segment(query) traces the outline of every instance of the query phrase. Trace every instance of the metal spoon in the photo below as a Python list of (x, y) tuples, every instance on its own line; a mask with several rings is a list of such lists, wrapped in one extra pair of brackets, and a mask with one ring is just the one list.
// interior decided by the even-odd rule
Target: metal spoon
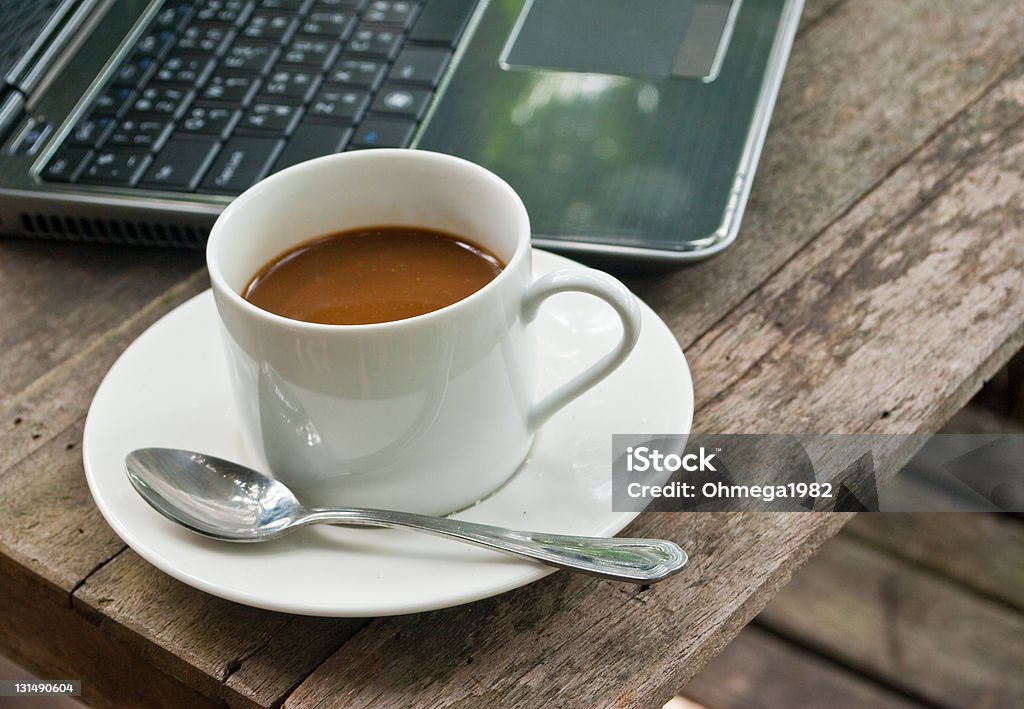
[(643, 584), (659, 581), (683, 569), (689, 558), (674, 542), (654, 539), (601, 538), (526, 532), (452, 519), (385, 510), (352, 508), (307, 508), (300, 503), (289, 488), (277, 480), (239, 464), (196, 452), (161, 448), (143, 448), (126, 455), (126, 471), (133, 486), (151, 506), (166, 517), (199, 534), (221, 540), (237, 542), (257, 542), (279, 537), (308, 524), (327, 523), (405, 528), (453, 538), (520, 557), (605, 578)]

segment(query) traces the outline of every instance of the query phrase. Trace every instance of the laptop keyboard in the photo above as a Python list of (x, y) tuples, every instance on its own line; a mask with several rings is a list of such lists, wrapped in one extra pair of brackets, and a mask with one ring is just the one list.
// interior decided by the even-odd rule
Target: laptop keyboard
[(409, 146), (478, 0), (166, 0), (45, 167), (40, 177), (51, 181), (234, 196), (271, 173), (313, 157), (353, 149)]

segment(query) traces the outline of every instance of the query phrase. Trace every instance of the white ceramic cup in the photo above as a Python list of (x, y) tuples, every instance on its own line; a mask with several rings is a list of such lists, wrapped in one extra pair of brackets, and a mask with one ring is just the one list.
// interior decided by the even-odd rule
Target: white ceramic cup
[[(567, 269), (532, 278), (529, 218), (519, 197), (504, 181), (481, 167), (455, 157), (423, 151), (378, 149), (326, 156), (294, 166), (261, 181), (232, 202), (215, 223), (208, 242), (207, 262), (225, 341), (242, 432), (255, 453), (264, 455), (269, 470), (309, 504), (377, 507), (440, 515), (472, 504), (500, 487), (525, 459), (536, 431), (553, 413), (614, 370), (634, 348), (642, 321), (635, 297), (616, 279), (592, 269)], [(487, 248), (507, 265), (497, 277), (473, 295), (440, 310), (404, 320), (362, 325), (323, 325), (289, 319), (258, 308), (239, 296), (249, 279), (266, 263), (298, 244), (330, 233), (383, 225), (424, 227), (458, 235)], [(623, 335), (611, 352), (570, 381), (538, 400), (534, 384), (534, 346), (528, 325), (545, 299), (562, 291), (584, 291), (608, 302), (622, 319)]]

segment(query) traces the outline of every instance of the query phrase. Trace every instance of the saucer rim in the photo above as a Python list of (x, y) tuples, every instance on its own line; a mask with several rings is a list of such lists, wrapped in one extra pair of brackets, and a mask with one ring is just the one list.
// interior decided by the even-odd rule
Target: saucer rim
[[(168, 554), (147, 544), (144, 538), (153, 531), (142, 534), (122, 518), (131, 518), (130, 512), (118, 512), (113, 504), (116, 492), (104, 492), (93, 465), (92, 434), (102, 423), (97, 423), (94, 406), (110, 380), (117, 379), (119, 366), (123, 359), (132, 357), (135, 345), (158, 327), (169, 316), (188, 306), (199, 309), (203, 298), (207, 300), (207, 307), (215, 307), (211, 290), (207, 289), (171, 310), (132, 341), (110, 368), (97, 390), (87, 416), (83, 433), (83, 462), (91, 495), (105, 520), (128, 546), (147, 562), (172, 577), (202, 591), (227, 600), (272, 611), (324, 617), (373, 617), (421, 612), (455, 606), (491, 597), (523, 586), (545, 577), (558, 569), (516, 559), (515, 573), (506, 571), (506, 583), (451, 590), (444, 598), (428, 595), (416, 602), (417, 594), (409, 594), (402, 603), (357, 604), (338, 602), (327, 605), (287, 598), (269, 597), (265, 594), (226, 586), (175, 564)], [(682, 408), (685, 421), (678, 432), (687, 434), (691, 429), (694, 405), (692, 380), (685, 356), (667, 325), (649, 306), (640, 301), (646, 326), (662, 329), (675, 347), (671, 354), (678, 358), (685, 399)], [(587, 533), (597, 536), (614, 536), (638, 516), (640, 512), (609, 512), (601, 528), (588, 529)], [(559, 268), (581, 266), (570, 259), (533, 248), (535, 275)], [(471, 507), (449, 515), (458, 520), (472, 511)], [(108, 475), (111, 486), (117, 488), (113, 473)], [(491, 497), (502, 494), (500, 487)], [(345, 592), (339, 588), (338, 597), (343, 597)], [(386, 534), (396, 530), (378, 530)], [(207, 541), (197, 537), (197, 543)]]

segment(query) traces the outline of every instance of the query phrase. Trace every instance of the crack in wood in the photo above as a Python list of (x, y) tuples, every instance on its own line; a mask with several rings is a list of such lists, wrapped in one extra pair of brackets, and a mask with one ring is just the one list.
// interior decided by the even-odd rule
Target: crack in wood
[(88, 581), (92, 576), (127, 550), (128, 546), (124, 545), (115, 553), (108, 558), (101, 561), (88, 571), (82, 579), (75, 584), (68, 594), (68, 607), (75, 610), (88, 619), (90, 615), (81, 613), (80, 609), (76, 607), (74, 600), (77, 593)]

